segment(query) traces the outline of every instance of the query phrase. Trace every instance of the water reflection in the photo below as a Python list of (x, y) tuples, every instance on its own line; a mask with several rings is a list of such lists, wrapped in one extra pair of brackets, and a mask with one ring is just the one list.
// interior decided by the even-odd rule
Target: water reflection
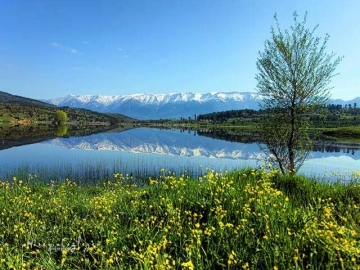
[[(116, 151), (129, 152), (141, 154), (157, 154), (194, 157), (220, 158), (233, 159), (251, 159), (262, 160), (266, 157), (262, 152), (259, 146), (260, 143), (256, 135), (242, 134), (237, 130), (238, 134), (231, 133), (237, 131), (224, 131), (184, 130), (172, 130), (141, 128), (125, 131), (114, 130), (104, 133), (96, 134), (88, 136), (67, 138), (57, 138), (46, 142), (71, 149), (107, 151)], [(350, 156), (355, 159), (360, 159), (360, 144), (356, 143), (340, 142), (321, 140), (314, 143), (314, 148), (310, 156), (313, 158), (337, 156), (342, 155)]]
[(60, 137), (64, 137), (68, 135), (68, 129), (69, 129), (67, 125), (61, 125), (57, 127), (56, 130), (56, 136)]
[(141, 154), (156, 154), (176, 156), (195, 157), (220, 158), (233, 159), (255, 159), (259, 160), (264, 158), (263, 154), (256, 143), (234, 143), (222, 140), (201, 136), (197, 136), (197, 132), (183, 132), (175, 130), (166, 130), (143, 128), (139, 128), (123, 132), (111, 132), (92, 135), (83, 137), (61, 138), (53, 139), (45, 142), (70, 149), (108, 151), (114, 151), (127, 152)]
[[(249, 166), (260, 166), (265, 157), (259, 146), (258, 135), (233, 129), (221, 130), (211, 130), (207, 129), (195, 130), (172, 130), (123, 127), (116, 129), (99, 129), (96, 134), (89, 134), (91, 130), (85, 131), (73, 130), (65, 128), (53, 131), (45, 130), (40, 133), (27, 131), (29, 136), (22, 138), (13, 138), (9, 136), (1, 139), (0, 168), (2, 173), (21, 166), (27, 166), (28, 171), (42, 170), (46, 167), (55, 172), (59, 167), (64, 168), (62, 175), (71, 176), (76, 172), (85, 171), (92, 166), (97, 165), (96, 173), (110, 174), (116, 172), (131, 173), (144, 176), (155, 174), (163, 167), (177, 172), (186, 170), (199, 173), (199, 165), (209, 166), (215, 169), (230, 169)], [(320, 140), (315, 143), (314, 148), (303, 167), (301, 173), (316, 176), (322, 176), (326, 172), (335, 172), (343, 173), (347, 170), (355, 170), (360, 168), (360, 144), (355, 143)]]

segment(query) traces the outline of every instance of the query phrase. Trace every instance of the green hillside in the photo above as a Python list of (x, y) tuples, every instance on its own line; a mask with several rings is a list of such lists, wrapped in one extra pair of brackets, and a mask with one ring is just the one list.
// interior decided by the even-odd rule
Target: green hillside
[(55, 119), (55, 115), (56, 111), (61, 110), (65, 111), (67, 113), (69, 120), (69, 124), (74, 123), (82, 125), (89, 124), (99, 125), (100, 124), (105, 125), (114, 124), (122, 122), (130, 122), (136, 120), (120, 114), (104, 114), (84, 109), (80, 109), (65, 107), (59, 107), (32, 99), (18, 96), (3, 92), (0, 91), (0, 125), (24, 124), (45, 123), (53, 123)]
[(2, 91), (0, 91), (0, 103), (15, 104), (17, 104), (32, 107), (56, 107), (55, 105), (51, 105), (40, 101), (28, 98), (10, 94)]

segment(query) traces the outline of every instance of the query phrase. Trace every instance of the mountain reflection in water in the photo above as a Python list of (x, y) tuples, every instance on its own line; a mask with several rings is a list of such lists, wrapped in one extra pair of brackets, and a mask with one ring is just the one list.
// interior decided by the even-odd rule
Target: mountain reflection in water
[[(110, 132), (91, 135), (82, 137), (62, 138), (58, 138), (45, 142), (64, 147), (70, 149), (108, 151), (122, 151), (143, 154), (153, 154), (174, 155), (190, 157), (224, 158), (231, 159), (251, 159), (262, 160), (266, 157), (260, 148), (258, 140), (252, 138), (248, 135), (240, 135), (234, 139), (234, 136), (230, 135), (228, 140), (225, 140), (226, 134), (222, 133), (221, 139), (215, 136), (211, 136), (212, 132), (206, 133), (203, 131), (191, 131), (167, 130), (144, 128), (139, 128), (121, 132)], [(350, 156), (354, 159), (360, 159), (360, 144), (328, 141), (318, 141), (314, 146), (313, 150), (309, 157), (314, 158), (344, 155)]]
[[(0, 170), (4, 171), (8, 168), (14, 168), (25, 164), (31, 168), (39, 165), (53, 167), (71, 165), (71, 171), (78, 170), (84, 164), (90, 164), (101, 163), (105, 166), (112, 167), (112, 171), (120, 170), (127, 173), (140, 172), (152, 174), (164, 167), (173, 171), (196, 170), (200, 165), (209, 166), (215, 169), (233, 169), (243, 167), (260, 166), (266, 157), (262, 151), (256, 134), (243, 133), (236, 129), (218, 130), (177, 130), (144, 128), (122, 129), (100, 131), (96, 134), (81, 136), (72, 136), (67, 138), (52, 136), (39, 139), (28, 138), (30, 145), (26, 145), (26, 139), (22, 138), (21, 143), (17, 144), (17, 140), (2, 139), (2, 151), (0, 151)], [(323, 176), (325, 172), (334, 172), (343, 173), (347, 170), (355, 170), (360, 168), (360, 144), (344, 142), (323, 141), (316, 141), (313, 149), (301, 170), (302, 173), (314, 176)], [(120, 167), (113, 165), (122, 163)], [(7, 146), (7, 141), (12, 144)]]

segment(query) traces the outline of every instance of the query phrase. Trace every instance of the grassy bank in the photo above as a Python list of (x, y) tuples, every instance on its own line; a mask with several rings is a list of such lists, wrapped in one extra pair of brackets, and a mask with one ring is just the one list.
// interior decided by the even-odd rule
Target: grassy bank
[(360, 127), (358, 126), (351, 126), (349, 127), (345, 127), (331, 128), (321, 129), (322, 134), (333, 138), (348, 139), (353, 139), (360, 140)]
[(129, 184), (132, 180), (117, 173), (114, 181), (91, 187), (78, 186), (70, 181), (60, 184), (51, 183), (47, 185), (23, 182), (15, 177), (12, 184), (1, 182), (0, 190), (0, 268), (49, 269), (238, 269), (357, 269), (360, 261), (360, 209), (360, 187), (355, 183), (344, 185), (323, 184), (300, 177), (280, 176), (276, 173), (249, 170), (220, 175), (210, 171), (204, 177), (195, 180), (185, 176), (178, 177), (168, 173), (150, 181), (150, 186), (139, 187)]

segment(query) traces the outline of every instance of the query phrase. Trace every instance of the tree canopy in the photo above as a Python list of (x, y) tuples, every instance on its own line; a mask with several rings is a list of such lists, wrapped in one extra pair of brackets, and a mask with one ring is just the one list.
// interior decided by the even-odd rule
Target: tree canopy
[(55, 117), (55, 121), (61, 124), (63, 124), (67, 122), (68, 122), (68, 117), (66, 112), (62, 110), (58, 110), (57, 112), (56, 110)]
[(290, 28), (283, 31), (280, 27), (276, 14), (275, 18), (276, 26), (271, 28), (271, 38), (265, 41), (265, 48), (259, 55), (257, 62), (258, 73), (256, 76), (258, 93), (262, 96), (262, 108), (272, 112), (262, 123), (261, 129), (264, 138), (267, 142), (267, 148), (271, 161), (278, 165), (283, 172), (288, 171), (294, 172), (299, 168), (305, 159), (311, 147), (311, 143), (308, 136), (307, 131), (309, 124), (306, 115), (315, 107), (326, 103), (330, 95), (330, 89), (329, 84), (335, 73), (336, 66), (340, 63), (342, 57), (337, 57), (335, 53), (327, 53), (326, 48), (329, 38), (327, 34), (323, 40), (315, 35), (317, 26), (312, 29), (306, 28), (307, 15), (306, 13), (302, 21), (298, 21), (298, 14), (293, 12), (293, 24)]

